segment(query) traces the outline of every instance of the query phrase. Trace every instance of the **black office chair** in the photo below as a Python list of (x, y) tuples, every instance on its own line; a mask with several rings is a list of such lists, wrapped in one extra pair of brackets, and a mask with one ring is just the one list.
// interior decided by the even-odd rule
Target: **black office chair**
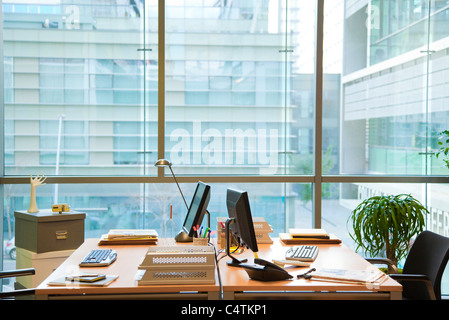
[[(33, 275), (35, 274), (35, 269), (33, 268), (27, 268), (29, 269), (24, 269), (5, 271), (0, 271), (0, 279), (5, 278)], [(34, 295), (35, 293), (35, 289), (20, 289), (18, 290), (11, 291), (5, 292), (0, 292), (0, 299), (11, 298), (19, 296), (25, 296)]]
[[(403, 288), (403, 299), (424, 300), (441, 300), (441, 279), (449, 258), (449, 238), (440, 235), (429, 231), (422, 231), (417, 237), (409, 252), (405, 262), (402, 274), (397, 274), (397, 269), (395, 274), (389, 273), (389, 276), (402, 284)], [(368, 258), (367, 260), (376, 264), (383, 263), (391, 267), (393, 266), (389, 259)]]

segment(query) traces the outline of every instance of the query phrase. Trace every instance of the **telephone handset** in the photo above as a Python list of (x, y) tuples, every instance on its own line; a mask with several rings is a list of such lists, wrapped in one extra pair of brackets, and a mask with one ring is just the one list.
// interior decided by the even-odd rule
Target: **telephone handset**
[(241, 265), (245, 270), (248, 274), (251, 279), (263, 281), (267, 281), (284, 280), (293, 278), (293, 276), (289, 274), (286, 270), (279, 266), (275, 264), (260, 258), (255, 258), (254, 261), (255, 264), (250, 264), (242, 263)]
[(288, 273), (284, 268), (280, 267), (280, 266), (266, 260), (258, 258), (255, 258), (254, 261), (254, 263), (271, 268), (277, 269), (277, 270)]

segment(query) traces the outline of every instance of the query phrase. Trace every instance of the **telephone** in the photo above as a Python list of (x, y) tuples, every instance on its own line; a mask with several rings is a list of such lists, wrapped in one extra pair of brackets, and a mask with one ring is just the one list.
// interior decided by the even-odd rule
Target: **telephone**
[(250, 264), (242, 263), (241, 265), (245, 270), (248, 274), (251, 279), (263, 281), (269, 281), (284, 280), (289, 279), (294, 277), (289, 274), (286, 270), (279, 266), (275, 264), (260, 258), (254, 258), (254, 264)]

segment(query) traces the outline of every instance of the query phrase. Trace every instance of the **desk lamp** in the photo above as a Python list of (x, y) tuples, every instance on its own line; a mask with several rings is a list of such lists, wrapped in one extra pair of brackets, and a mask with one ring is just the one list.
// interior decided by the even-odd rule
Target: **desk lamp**
[[(189, 208), (182, 192), (179, 185), (177, 180), (171, 167), (173, 165), (172, 164), (169, 160), (165, 159), (160, 159), (153, 165), (156, 167), (169, 167), (170, 170), (178, 188), (185, 204), (185, 205), (188, 211), (190, 209)], [(180, 232), (175, 238), (176, 241), (183, 242), (187, 242), (191, 241), (190, 237), (183, 232)]]
[(169, 167), (170, 170), (178, 188), (183, 199), (186, 207), (188, 211), (189, 208), (182, 192), (175, 176), (173, 171), (171, 167), (172, 165), (172, 163), (168, 160), (164, 159), (160, 159), (153, 165), (156, 167)]

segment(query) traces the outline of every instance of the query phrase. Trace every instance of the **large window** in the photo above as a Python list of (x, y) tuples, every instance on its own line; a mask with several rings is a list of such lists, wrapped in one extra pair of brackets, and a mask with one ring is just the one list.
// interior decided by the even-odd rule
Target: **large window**
[[(264, 217), (273, 227), (273, 237), (291, 227), (324, 227), (352, 247), (347, 221), (350, 211), (368, 195), (383, 193), (412, 193), (432, 211), (426, 227), (449, 236), (447, 190), (448, 169), (434, 156), (439, 132), (449, 128), (448, 84), (445, 78), (449, 45), (449, 4), (445, 1), (382, 0), (332, 1), (251, 0), (239, 1), (210, 0), (82, 1), (25, 1), (7, 0), (2, 2), (2, 120), (1, 180), (4, 241), (14, 240), (14, 210), (27, 210), (29, 203), (29, 176), (45, 173), (48, 184), (37, 189), (38, 208), (48, 208), (57, 199), (87, 213), (86, 237), (98, 237), (112, 228), (161, 228), (172, 204), (177, 224), (181, 225), (186, 210), (170, 172), (153, 166), (157, 159), (168, 158), (188, 201), (197, 181), (202, 180), (212, 185), (212, 196), (209, 208), (213, 219), (226, 214), (224, 201), (226, 188), (237, 187), (248, 191), (253, 215)], [(5, 269), (15, 261), (4, 255)]]

